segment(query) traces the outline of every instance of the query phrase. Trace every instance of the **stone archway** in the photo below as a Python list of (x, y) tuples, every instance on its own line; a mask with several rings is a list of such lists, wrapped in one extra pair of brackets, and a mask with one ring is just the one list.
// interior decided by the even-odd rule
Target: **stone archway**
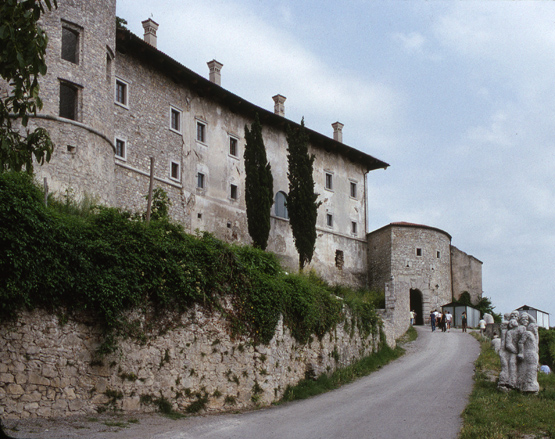
[(424, 325), (423, 306), (423, 299), (422, 292), (417, 289), (410, 289), (410, 310), (414, 310), (416, 313), (415, 325)]

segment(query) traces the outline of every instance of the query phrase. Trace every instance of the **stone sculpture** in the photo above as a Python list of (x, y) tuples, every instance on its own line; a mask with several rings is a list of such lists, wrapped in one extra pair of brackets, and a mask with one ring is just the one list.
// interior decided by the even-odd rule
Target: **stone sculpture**
[(493, 324), (494, 324), (494, 319), (492, 315), (488, 313), (485, 313), (483, 316), (484, 321), (485, 319), (486, 325)]
[(501, 331), (499, 352), (501, 367), (498, 384), (498, 389), (505, 391), (512, 389), (516, 389), (522, 392), (535, 393), (539, 392), (539, 386), (537, 380), (537, 376), (539, 360), (539, 349), (538, 344), (539, 340), (538, 331), (538, 327), (534, 318), (525, 312), (520, 316), (518, 311), (514, 311), (504, 315), (504, 319), (500, 326)]

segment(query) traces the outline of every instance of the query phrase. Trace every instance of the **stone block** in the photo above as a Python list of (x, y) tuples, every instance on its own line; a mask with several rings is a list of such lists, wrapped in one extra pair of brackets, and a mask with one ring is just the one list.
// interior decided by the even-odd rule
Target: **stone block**
[(0, 376), (0, 382), (7, 383), (14, 383), (15, 379), (13, 374), (9, 373), (1, 373)]
[(54, 366), (47, 365), (49, 366), (43, 366), (42, 373), (43, 377), (49, 378), (53, 378), (58, 376), (58, 372)]
[(64, 413), (64, 415), (68, 408), (68, 401), (67, 401), (64, 399), (57, 399), (52, 405), (52, 410)]
[(123, 403), (122, 408), (125, 411), (138, 411), (140, 408), (140, 398), (137, 396), (133, 397), (127, 397), (123, 399)]
[(22, 373), (18, 373), (17, 375), (16, 373), (15, 379), (16, 383), (22, 385), (27, 383), (27, 375)]
[(24, 407), (25, 410), (30, 412), (34, 412), (35, 411), (39, 408), (39, 404), (36, 402), (31, 402), (33, 403), (26, 404)]
[(50, 380), (35, 372), (30, 372), (29, 375), (28, 379), (28, 383), (37, 385), (42, 386), (50, 386)]
[(25, 393), (24, 390), (21, 385), (17, 384), (9, 384), (6, 388), (6, 393), (13, 396), (22, 395)]
[(86, 406), (86, 402), (80, 399), (75, 399), (68, 402), (68, 407), (70, 411), (79, 411), (83, 410)]
[(21, 396), (20, 401), (23, 402), (37, 402), (41, 400), (42, 399), (42, 395), (38, 392), (34, 392), (30, 393), (27, 393)]
[(52, 409), (49, 407), (39, 407), (36, 411), (37, 415), (41, 417), (47, 418), (52, 416)]
[(91, 404), (107, 404), (110, 400), (110, 399), (107, 395), (103, 394), (97, 394), (90, 400)]

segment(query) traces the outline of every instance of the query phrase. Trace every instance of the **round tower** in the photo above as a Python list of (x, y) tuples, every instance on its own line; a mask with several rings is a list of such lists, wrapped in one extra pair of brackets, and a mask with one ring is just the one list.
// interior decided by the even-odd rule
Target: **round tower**
[(58, 0), (58, 7), (44, 14), (39, 23), (49, 36), (46, 57), (48, 72), (40, 81), (40, 94), (44, 105), (42, 111), (29, 123), (47, 128), (55, 145), (53, 156), (49, 164), (34, 167), (38, 178), (41, 182), (46, 176), (50, 190), (62, 195), (68, 193), (80, 198), (86, 194), (102, 203), (113, 204), (115, 196), (114, 187), (114, 124), (113, 120), (114, 90), (113, 58), (115, 54), (116, 0)]

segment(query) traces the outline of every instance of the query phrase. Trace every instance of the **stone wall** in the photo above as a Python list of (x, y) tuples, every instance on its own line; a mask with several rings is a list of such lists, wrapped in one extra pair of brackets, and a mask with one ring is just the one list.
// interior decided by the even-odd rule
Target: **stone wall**
[(465, 291), (469, 293), (472, 303), (477, 304), (482, 297), (482, 262), (470, 255), (452, 246), (451, 252), (453, 287), (453, 296), (455, 300), (459, 299), (461, 295)]
[(409, 324), (409, 311), (417, 306), (411, 300), (411, 294), (419, 296), (417, 314), (424, 317), (426, 324), (431, 310), (436, 309), (452, 301), (450, 235), (443, 231), (432, 227), (407, 223), (392, 223), (368, 234), (368, 260), (370, 287), (385, 291), (386, 295), (386, 310), (383, 316), (388, 342), (397, 338), (405, 332)]
[(168, 401), (174, 410), (185, 411), (192, 403), (206, 397), (205, 411), (215, 412), (266, 405), (281, 398), (287, 386), (295, 384), (307, 374), (315, 375), (335, 369), (378, 350), (379, 333), (362, 340), (349, 323), (343, 323), (320, 340), (315, 339), (308, 345), (299, 345), (280, 321), (270, 345), (254, 345), (245, 339), (232, 340), (226, 323), (216, 314), (208, 315), (196, 309), (176, 318), (180, 320), (176, 328), (161, 335), (143, 338), (141, 342), (130, 338), (119, 341), (119, 351), (100, 360), (94, 354), (100, 343), (100, 328), (71, 320), (61, 324), (57, 316), (41, 311), (25, 313), (13, 323), (3, 323), (0, 327), (0, 416), (5, 419), (35, 417), (47, 417), (94, 413), (112, 409), (145, 412), (155, 411), (161, 401)]

